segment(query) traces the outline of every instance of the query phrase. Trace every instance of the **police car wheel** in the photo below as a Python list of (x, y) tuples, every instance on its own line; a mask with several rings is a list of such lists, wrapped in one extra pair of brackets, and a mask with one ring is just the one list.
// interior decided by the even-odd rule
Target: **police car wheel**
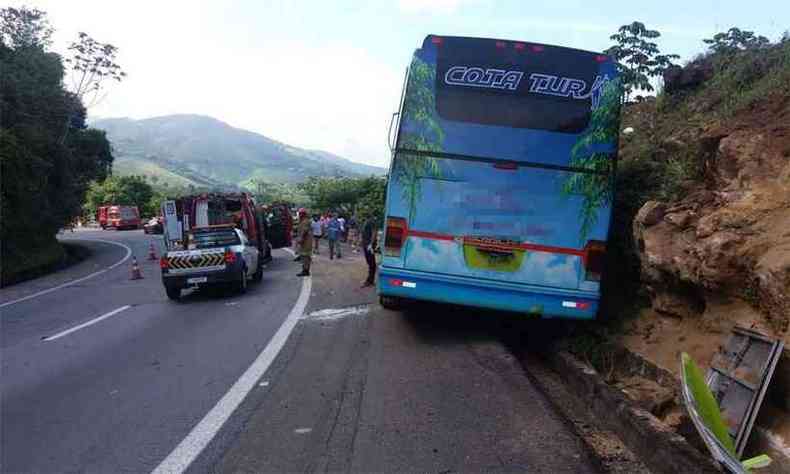
[(238, 279), (236, 283), (236, 289), (238, 293), (242, 294), (246, 292), (247, 288), (247, 280), (246, 269), (242, 269), (239, 274)]
[(176, 301), (180, 300), (181, 294), (181, 288), (177, 287), (173, 287), (167, 286), (165, 288), (167, 296), (170, 300), (172, 300)]

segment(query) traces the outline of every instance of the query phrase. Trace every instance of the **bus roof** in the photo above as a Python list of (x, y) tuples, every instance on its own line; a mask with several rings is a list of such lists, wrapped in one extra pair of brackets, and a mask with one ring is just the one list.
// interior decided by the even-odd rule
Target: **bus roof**
[(534, 42), (491, 38), (452, 36), (444, 36), (428, 34), (423, 41), (422, 48), (441, 46), (447, 43), (456, 44), (465, 43), (472, 44), (476, 43), (482, 46), (488, 43), (492, 48), (522, 50), (534, 53), (538, 53), (553, 49), (559, 49), (569, 52), (574, 52), (585, 55), (596, 56), (597, 62), (605, 62), (613, 59), (604, 53), (561, 46)]

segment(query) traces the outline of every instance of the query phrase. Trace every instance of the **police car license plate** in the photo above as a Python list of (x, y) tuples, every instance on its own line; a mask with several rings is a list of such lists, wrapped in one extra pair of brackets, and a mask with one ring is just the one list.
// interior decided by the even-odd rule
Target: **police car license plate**
[(207, 281), (207, 277), (196, 277), (192, 278), (188, 278), (186, 283), (191, 284), (206, 283)]

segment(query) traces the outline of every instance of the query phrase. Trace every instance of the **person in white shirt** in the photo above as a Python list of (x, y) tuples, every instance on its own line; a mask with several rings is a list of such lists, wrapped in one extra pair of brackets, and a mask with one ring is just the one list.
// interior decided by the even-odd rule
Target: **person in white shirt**
[(313, 250), (315, 254), (319, 254), (319, 245), (323, 232), (323, 226), (320, 220), (318, 215), (314, 215), (310, 226), (314, 241), (314, 248)]
[(340, 224), (340, 229), (341, 237), (342, 238), (338, 240), (342, 240), (344, 243), (347, 239), (346, 226), (346, 221), (344, 217), (340, 216), (337, 217), (337, 218)]

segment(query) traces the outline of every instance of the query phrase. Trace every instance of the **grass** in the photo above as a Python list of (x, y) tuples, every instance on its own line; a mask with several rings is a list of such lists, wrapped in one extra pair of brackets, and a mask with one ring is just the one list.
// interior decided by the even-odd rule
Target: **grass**
[(741, 51), (729, 54), (712, 55), (702, 59), (713, 62), (716, 72), (714, 77), (701, 93), (699, 98), (705, 101), (721, 119), (731, 118), (741, 111), (768, 97), (775, 96), (785, 97), (790, 94), (790, 41), (785, 41), (768, 48), (750, 51)]
[(56, 241), (47, 245), (39, 247), (28, 252), (23, 256), (14, 256), (8, 255), (4, 256), (2, 270), (2, 285), (5, 286), (35, 277), (46, 272), (47, 268), (56, 266), (66, 258), (65, 248)]
[(167, 183), (169, 186), (182, 187), (188, 187), (190, 184), (198, 186), (198, 183), (163, 168), (155, 163), (139, 158), (119, 158), (114, 161), (113, 166), (114, 173), (119, 176), (136, 175), (142, 175), (150, 178), (155, 176), (159, 184)]
[(27, 252), (25, 256), (4, 256), (2, 268), (2, 286), (5, 287), (42, 276), (67, 267), (83, 260), (90, 255), (90, 251), (83, 246), (71, 243), (62, 244), (55, 240), (53, 242), (39, 246)]

